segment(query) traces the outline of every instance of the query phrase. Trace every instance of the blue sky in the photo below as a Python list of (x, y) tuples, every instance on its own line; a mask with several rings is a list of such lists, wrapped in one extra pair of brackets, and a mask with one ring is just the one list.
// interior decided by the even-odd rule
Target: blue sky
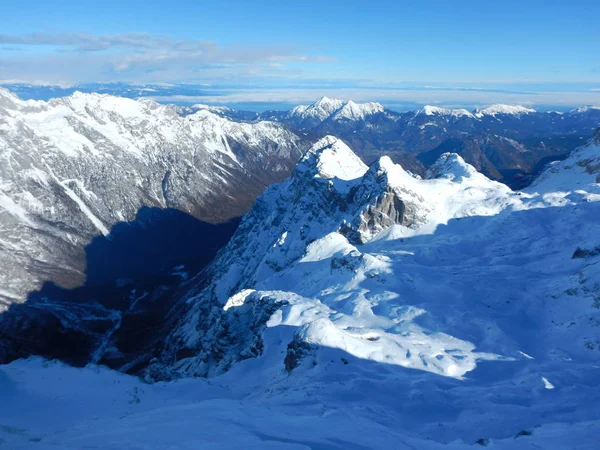
[(600, 46), (600, 2), (596, 0), (548, 1), (537, 0), (469, 1), (337, 1), (268, 1), (106, 1), (100, 2), (62, 1), (4, 2), (0, 19), (0, 81), (68, 83), (123, 81), (137, 83), (201, 83), (219, 89), (229, 85), (230, 101), (303, 101), (324, 94), (379, 100), (448, 104), (471, 104), (501, 101), (529, 104), (600, 104), (600, 62), (597, 56)]

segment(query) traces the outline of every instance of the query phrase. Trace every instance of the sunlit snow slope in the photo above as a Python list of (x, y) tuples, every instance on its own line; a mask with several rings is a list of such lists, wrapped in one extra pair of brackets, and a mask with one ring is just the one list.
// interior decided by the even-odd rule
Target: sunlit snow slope
[[(209, 269), (184, 285), (174, 327), (144, 376), (148, 379), (174, 379), (191, 375), (214, 376), (207, 381), (183, 379), (144, 386), (135, 379), (92, 368), (77, 370), (54, 365), (45, 371), (39, 359), (3, 366), (0, 380), (10, 401), (0, 405), (0, 438), (25, 448), (81, 447), (115, 448), (133, 440), (142, 448), (182, 447), (355, 449), (376, 448), (479, 448), (484, 445), (504, 449), (596, 449), (600, 416), (600, 226), (599, 144), (595, 139), (562, 163), (551, 166), (526, 192), (515, 192), (481, 175), (456, 155), (445, 154), (433, 165), (426, 179), (416, 179), (385, 157), (367, 168), (341, 140), (327, 136), (306, 153), (289, 179), (268, 189), (245, 217), (232, 240)], [(66, 410), (81, 402), (85, 398), (85, 410), (54, 423), (43, 408), (50, 403)], [(73, 393), (58, 387), (85, 383)]]
[[(588, 184), (589, 195), (562, 193), (513, 192), (504, 185), (485, 178), (456, 155), (446, 154), (428, 172), (428, 180), (416, 179), (385, 157), (368, 169), (343, 142), (330, 136), (321, 140), (303, 157), (291, 178), (268, 189), (245, 218), (231, 242), (213, 266), (213, 284), (186, 299), (191, 308), (173, 335), (192, 357), (176, 358), (175, 368), (201, 375), (226, 368), (236, 356), (207, 357), (203, 352), (214, 349), (214, 341), (206, 341), (206, 329), (197, 326), (205, 320), (207, 303), (222, 304), (227, 314), (249, 302), (252, 308), (266, 308), (267, 339), (271, 328), (290, 326), (297, 330), (287, 355), (293, 360), (296, 347), (333, 347), (360, 358), (461, 378), (476, 367), (477, 361), (515, 358), (527, 343), (513, 335), (523, 328), (512, 323), (539, 310), (562, 322), (555, 314), (585, 314), (595, 318), (592, 299), (582, 299), (581, 311), (572, 303), (565, 313), (557, 303), (558, 312), (547, 306), (548, 284), (564, 283), (563, 293), (576, 288), (568, 284), (587, 263), (570, 259), (577, 247), (593, 247), (595, 205), (577, 201), (596, 199), (597, 183)], [(576, 349), (593, 358), (585, 346), (597, 330), (587, 321)], [(599, 151), (594, 145), (574, 155)], [(560, 236), (561, 246), (550, 244)]]

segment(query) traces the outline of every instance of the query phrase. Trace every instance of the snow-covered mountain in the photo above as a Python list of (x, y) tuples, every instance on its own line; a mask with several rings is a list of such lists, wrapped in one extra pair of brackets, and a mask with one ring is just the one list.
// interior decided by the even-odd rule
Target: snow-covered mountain
[(121, 221), (133, 221), (142, 206), (178, 209), (206, 222), (221, 222), (244, 214), (266, 185), (285, 178), (308, 144), (305, 140), (279, 124), (262, 121), (249, 123), (234, 121), (198, 106), (193, 113), (181, 115), (175, 107), (161, 105), (149, 100), (134, 100), (106, 95), (75, 93), (71, 96), (48, 101), (23, 101), (7, 90), (0, 89), (0, 264), (0, 305), (23, 300), (27, 292), (37, 288), (43, 280), (53, 280), (69, 287), (83, 282), (84, 248), (94, 236), (109, 234), (112, 225)]
[(266, 119), (280, 121), (295, 129), (319, 137), (331, 134), (341, 138), (354, 149), (359, 156), (369, 164), (387, 154), (410, 171), (424, 175), (427, 167), (440, 155), (447, 152), (457, 152), (469, 163), (487, 176), (504, 182), (515, 188), (521, 188), (527, 185), (549, 161), (564, 158), (592, 135), (594, 129), (600, 126), (600, 110), (592, 107), (578, 109), (567, 113), (549, 112), (540, 112), (522, 106), (497, 104), (473, 111), (462, 109), (449, 109), (428, 105), (418, 110), (401, 113), (394, 112), (377, 103), (360, 104), (327, 98), (323, 98), (311, 105), (297, 107), (287, 112), (267, 112), (260, 116)]
[(323, 97), (311, 105), (299, 105), (287, 112), (269, 111), (263, 113), (260, 117), (270, 120), (280, 121), (301, 130), (309, 130), (318, 126), (325, 122), (333, 122), (338, 123), (362, 121), (380, 114), (395, 114), (390, 112), (380, 104), (375, 102), (359, 103), (337, 99), (331, 99), (327, 97)]
[(508, 115), (514, 115), (518, 116), (522, 114), (527, 114), (536, 113), (536, 110), (518, 105), (513, 105), (495, 104), (483, 109), (477, 110), (473, 113), (474, 116), (480, 118), (485, 116)]
[[(502, 132), (470, 135), (472, 122), (498, 131), (538, 123), (549, 129), (582, 130), (593, 120), (594, 108), (565, 114), (491, 110), (487, 114), (427, 107), (406, 116), (351, 102), (324, 101), (301, 119), (335, 125), (344, 139), (327, 135), (312, 145), (282, 124), (235, 117), (235, 112), (200, 105), (187, 109), (96, 94), (78, 94), (46, 102), (25, 101), (0, 90), (0, 294), (10, 308), (0, 314), (0, 363), (0, 393), (0, 443), (12, 448), (122, 448), (134, 441), (147, 448), (173, 447), (174, 440), (204, 447), (218, 440), (222, 446), (253, 448), (282, 447), (463, 449), (489, 445), (498, 448), (595, 448), (600, 420), (600, 270), (600, 138), (598, 134), (563, 161), (551, 164), (526, 190), (516, 191), (481, 174), (453, 149), (490, 169), (507, 154), (526, 160), (532, 145)], [(418, 176), (383, 155), (368, 165), (345, 143), (375, 138), (389, 150), (399, 125), (407, 128), (401, 138), (412, 144), (461, 132), (420, 156), (428, 167)], [(175, 266), (165, 257), (187, 247), (195, 260), (210, 260), (228, 235), (196, 218), (217, 223), (244, 212), (266, 184), (283, 179), (302, 154), (290, 177), (268, 188), (243, 218), (233, 237), (206, 268)], [(46, 285), (22, 303), (12, 303), (49, 278), (68, 286), (82, 282), (85, 262), (108, 272), (113, 285), (98, 283), (71, 290)], [(115, 275), (130, 256), (162, 266), (143, 281)], [(39, 359), (13, 361), (33, 355), (62, 360), (81, 369)], [(176, 215), (179, 228), (156, 227)], [(194, 246), (209, 239), (212, 248)]]
[[(518, 211), (597, 199), (598, 185), (586, 183), (586, 195), (567, 192), (514, 192), (504, 185), (488, 179), (455, 154), (445, 154), (429, 169), (426, 180), (417, 179), (385, 156), (368, 168), (339, 138), (327, 137), (321, 140), (303, 157), (290, 179), (267, 190), (244, 219), (230, 243), (211, 267), (211, 285), (185, 299), (192, 306), (167, 346), (167, 360), (177, 359), (173, 351), (194, 356), (180, 359), (173, 367), (188, 374), (205, 375), (227, 369), (235, 357), (227, 353), (214, 356), (215, 342), (206, 339), (206, 321), (222, 322), (222, 318), (208, 318), (215, 305), (221, 304), (229, 325), (227, 331), (240, 330), (229, 310), (235, 306), (242, 315), (252, 310), (253, 321), (259, 316), (267, 323), (298, 327), (298, 333), (291, 345), (317, 344), (341, 348), (357, 356), (413, 367), (453, 376), (462, 376), (475, 367), (478, 359), (496, 357), (471, 353), (470, 344), (452, 341), (461, 357), (440, 356), (439, 329), (425, 330), (404, 316), (400, 291), (407, 292), (408, 284), (395, 272), (413, 251), (404, 249), (404, 239), (434, 235), (440, 226), (471, 216), (473, 224), (488, 216), (489, 227), (496, 228), (508, 217), (519, 216)], [(590, 153), (599, 154), (599, 148), (591, 143), (563, 164), (581, 165)], [(244, 353), (256, 347), (261, 324), (255, 323)], [(282, 305), (284, 320), (268, 318), (277, 305)], [(517, 349), (498, 348), (495, 352), (513, 357)], [(381, 318), (373, 313), (380, 308), (387, 312)], [(460, 304), (460, 314), (471, 306)], [(418, 350), (412, 347), (414, 341), (420, 342)], [(257, 308), (265, 308), (265, 313), (256, 313)], [(406, 334), (407, 326), (415, 333)], [(382, 341), (392, 346), (382, 348)]]
[(593, 137), (588, 144), (577, 149), (564, 161), (558, 161), (551, 163), (537, 179), (532, 184), (527, 190), (537, 192), (542, 192), (561, 197), (565, 192), (571, 195), (583, 196), (586, 201), (595, 201), (600, 200), (594, 195), (598, 193), (596, 187), (600, 182), (600, 128), (596, 130)]
[[(597, 268), (600, 261), (600, 143), (597, 136), (564, 161), (550, 166), (528, 190), (515, 191), (482, 175), (456, 154), (442, 154), (421, 180), (384, 157), (367, 167), (342, 140), (329, 136), (318, 141), (301, 159), (290, 178), (267, 189), (242, 221), (231, 241), (206, 270), (167, 293), (176, 300), (152, 338), (139, 341), (136, 327), (129, 328), (133, 340), (119, 334), (118, 320), (95, 351), (93, 362), (106, 364), (136, 355), (121, 369), (146, 376), (146, 380), (171, 379), (192, 375), (217, 376), (208, 382), (187, 379), (144, 387), (129, 378), (91, 369), (76, 372), (51, 364), (49, 383), (100, 386), (107, 404), (118, 405), (116, 411), (102, 405), (82, 417), (67, 416), (59, 427), (39, 413), (43, 428), (29, 430), (23, 414), (9, 402), (2, 423), (27, 429), (18, 435), (0, 428), (10, 443), (40, 435), (49, 443), (77, 448), (92, 442), (116, 446), (132, 438), (151, 446), (164, 445), (163, 434), (146, 431), (167, 426), (200, 443), (217, 435), (233, 444), (243, 437), (260, 449), (270, 442), (329, 448), (471, 448), (476, 445), (498, 448), (595, 448), (595, 430), (600, 422), (598, 367), (600, 363), (600, 277)], [(26, 405), (44, 405), (44, 391), (26, 377), (41, 370), (39, 361), (17, 362), (4, 368), (9, 387), (25, 376), (19, 388), (30, 392)], [(93, 398), (92, 389), (78, 388), (77, 397)], [(75, 338), (85, 332), (83, 327), (70, 330)], [(154, 291), (153, 305), (165, 299)], [(3, 337), (12, 330), (0, 322)], [(75, 401), (63, 393), (65, 405)], [(178, 424), (201, 423), (200, 428)], [(270, 424), (256, 417), (270, 416)]]
[(518, 116), (522, 114), (527, 114), (536, 113), (536, 110), (517, 105), (494, 104), (485, 108), (476, 110), (471, 112), (465, 109), (453, 109), (441, 108), (436, 106), (426, 105), (421, 110), (416, 111), (416, 115), (422, 114), (430, 116), (438, 115), (442, 116), (463, 117), (476, 118), (480, 119), (486, 116), (506, 115), (507, 116)]
[(330, 99), (324, 96), (312, 105), (299, 105), (293, 108), (289, 113), (289, 117), (297, 117), (301, 119), (308, 119), (306, 118), (316, 119), (322, 121), (331, 116), (345, 104), (342, 100), (336, 99)]
[[(436, 361), (437, 350), (428, 355), (426, 348), (439, 348), (445, 338), (437, 336), (429, 343), (424, 330), (418, 330), (406, 340), (401, 337), (401, 327), (395, 332), (386, 332), (401, 322), (400, 317), (370, 317), (372, 305), (365, 298), (365, 294), (349, 295), (364, 280), (366, 285), (385, 287), (394, 276), (390, 268), (391, 260), (376, 253), (364, 253), (358, 249), (395, 225), (406, 236), (430, 232), (439, 224), (454, 218), (473, 215), (493, 215), (512, 204), (520, 204), (519, 197), (504, 185), (489, 180), (469, 166), (457, 155), (445, 155), (431, 168), (428, 181), (416, 179), (385, 157), (368, 168), (339, 138), (327, 137), (321, 140), (302, 158), (291, 178), (282, 184), (271, 187), (258, 201), (242, 222), (236, 234), (211, 269), (215, 278), (207, 289), (185, 301), (193, 306), (171, 338), (177, 351), (196, 356), (178, 361), (173, 367), (188, 374), (205, 375), (227, 369), (234, 355), (206, 358), (206, 353), (222, 347), (206, 340), (205, 328), (198, 334), (197, 323), (205, 323), (210, 314), (206, 305), (222, 304), (225, 315), (233, 307), (273, 309), (285, 303), (290, 303), (290, 321), (282, 320), (280, 324), (298, 327), (309, 335), (297, 344), (318, 343), (329, 346), (341, 345), (352, 354), (370, 354), (377, 348), (375, 360), (428, 370), (459, 377), (474, 366), (479, 355), (471, 355), (470, 350), (460, 351), (460, 364), (451, 359)], [(271, 321), (267, 313), (257, 315), (255, 310), (252, 316)], [(392, 354), (381, 348), (382, 342), (390, 343)], [(468, 349), (471, 344), (452, 341), (454, 345)], [(247, 346), (256, 346), (257, 336), (252, 335)], [(348, 348), (341, 342), (354, 342), (357, 348)], [(347, 327), (358, 327), (356, 332), (346, 333)], [(240, 326), (232, 323), (228, 330), (239, 330)], [(261, 323), (256, 323), (253, 334), (259, 332)], [(340, 342), (334, 345), (330, 338)], [(414, 345), (422, 347), (418, 352)]]
[(203, 110), (208, 111), (216, 115), (236, 121), (252, 121), (258, 119), (259, 115), (258, 113), (249, 111), (239, 110), (223, 106), (216, 106), (201, 104), (196, 104), (189, 106), (185, 106), (169, 105), (174, 109), (182, 116), (193, 114)]
[(416, 111), (416, 115), (437, 116), (437, 115), (442, 116), (462, 117), (463, 116), (469, 117), (473, 117), (473, 114), (465, 109), (451, 109), (436, 107), (437, 106), (425, 105), (421, 110)]

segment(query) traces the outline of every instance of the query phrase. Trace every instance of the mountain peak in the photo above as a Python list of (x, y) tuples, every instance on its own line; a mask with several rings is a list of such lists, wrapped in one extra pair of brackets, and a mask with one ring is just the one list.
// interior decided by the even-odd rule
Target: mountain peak
[(334, 114), (333, 119), (336, 120), (344, 119), (351, 120), (363, 120), (366, 116), (382, 112), (386, 109), (381, 104), (376, 102), (356, 103), (351, 100), (347, 102)]
[(298, 105), (288, 112), (291, 117), (297, 117), (303, 120), (313, 120), (322, 121), (328, 118), (343, 106), (344, 102), (338, 99), (332, 99), (324, 96), (311, 105)]
[(333, 106), (337, 107), (341, 106), (344, 102), (342, 100), (338, 99), (332, 99), (326, 96), (322, 96), (319, 100), (316, 101), (313, 105), (321, 107)]
[(204, 110), (219, 112), (223, 112), (232, 111), (232, 109), (228, 107), (222, 106), (216, 106), (204, 104), (195, 104), (190, 107), (191, 109)]
[(464, 161), (462, 157), (455, 153), (443, 153), (438, 159), (429, 169), (425, 178), (430, 179), (442, 178), (458, 182), (465, 178), (470, 178), (479, 173), (474, 167)]
[(459, 117), (462, 116), (472, 116), (472, 113), (471, 113), (465, 109), (448, 109), (430, 105), (425, 105), (424, 107), (417, 111), (417, 114), (428, 115), (426, 116), (438, 115)]
[(432, 115), (441, 113), (445, 111), (443, 108), (438, 107), (430, 105), (425, 105), (425, 106), (417, 112), (427, 115)]
[(5, 107), (14, 106), (22, 101), (16, 94), (9, 90), (5, 88), (0, 87), (0, 107)]
[(480, 117), (485, 115), (489, 115), (494, 116), (498, 114), (507, 115), (515, 115), (535, 113), (536, 110), (527, 108), (519, 105), (494, 104), (486, 108), (480, 110), (476, 110), (475, 116)]
[(295, 107), (289, 111), (288, 116), (297, 119), (318, 123), (329, 119), (336, 121), (353, 121), (364, 120), (367, 116), (384, 112), (385, 108), (381, 104), (376, 102), (358, 103), (351, 101), (345, 101), (338, 99), (332, 99), (325, 96), (310, 105), (300, 105)]
[(328, 180), (333, 179), (348, 181), (362, 177), (368, 169), (366, 165), (360, 159), (341, 139), (328, 135), (316, 142), (305, 154), (301, 159), (296, 169), (296, 173), (307, 173), (311, 176)]

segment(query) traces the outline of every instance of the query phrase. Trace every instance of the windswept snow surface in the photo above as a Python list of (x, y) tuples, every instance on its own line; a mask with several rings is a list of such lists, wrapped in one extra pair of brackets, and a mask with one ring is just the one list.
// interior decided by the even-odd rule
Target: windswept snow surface
[[(75, 369), (33, 359), (0, 367), (0, 437), (9, 448), (165, 448), (458, 449), (488, 447), (496, 449), (596, 449), (600, 433), (600, 212), (595, 179), (600, 148), (593, 141), (559, 165), (554, 165), (527, 192), (516, 192), (478, 173), (457, 155), (443, 154), (424, 180), (416, 179), (385, 157), (367, 169), (340, 140), (329, 137), (318, 142), (302, 159), (291, 178), (268, 189), (241, 223), (233, 239), (213, 265), (215, 284), (198, 293), (190, 280), (189, 310), (174, 335), (189, 345), (183, 355), (172, 354), (170, 369), (186, 374), (220, 375), (205, 380), (188, 378), (146, 385), (137, 379), (94, 367)], [(205, 310), (199, 307), (210, 298), (209, 311), (223, 309), (230, 321), (225, 327), (202, 329)], [(253, 321), (265, 315), (258, 355), (243, 347)], [(199, 341), (212, 342), (228, 365), (222, 374), (213, 353), (188, 355)]]

